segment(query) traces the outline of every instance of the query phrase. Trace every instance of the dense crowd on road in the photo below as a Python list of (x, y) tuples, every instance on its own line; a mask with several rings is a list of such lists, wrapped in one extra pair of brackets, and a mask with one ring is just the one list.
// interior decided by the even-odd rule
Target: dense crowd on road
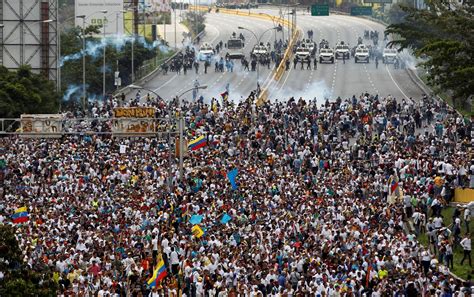
[[(30, 221), (16, 226), (18, 240), (28, 266), (35, 271), (51, 268), (64, 296), (124, 296), (128, 292), (135, 296), (211, 296), (400, 296), (470, 296), (470, 280), (463, 282), (449, 274), (450, 261), (470, 263), (470, 234), (460, 234), (457, 227), (470, 222), (469, 208), (460, 208), (454, 213), (452, 226), (442, 221), (441, 210), (451, 201), (455, 187), (474, 187), (474, 164), (471, 160), (471, 124), (443, 104), (428, 98), (402, 99), (361, 94), (344, 100), (339, 98), (318, 105), (315, 100), (292, 99), (270, 102), (258, 107), (251, 99), (240, 102), (213, 100), (211, 105), (202, 101), (185, 102), (180, 111), (185, 116), (188, 141), (202, 135), (206, 138), (207, 146), (187, 153), (184, 162), (184, 179), (180, 180), (174, 155), (170, 164), (168, 140), (152, 138), (120, 138), (82, 134), (53, 139), (1, 138), (1, 155), (7, 164), (1, 171), (1, 190), (0, 223), (11, 224), (10, 216), (17, 208), (27, 206)], [(169, 273), (154, 289), (146, 286), (160, 257), (164, 260)], [(176, 100), (169, 104), (148, 95), (147, 104), (157, 108), (157, 117), (167, 117), (169, 107), (176, 108)], [(90, 107), (95, 116), (111, 115), (111, 107), (130, 103), (115, 98), (109, 105)], [(198, 239), (191, 231), (192, 225), (189, 221), (192, 216), (200, 216), (204, 235)], [(238, 171), (236, 190), (232, 187), (226, 174), (237, 167)], [(426, 232), (431, 242), (429, 247), (422, 246), (415, 237)], [(452, 258), (452, 249), (464, 249), (465, 259)], [(230, 221), (223, 223), (223, 215), (230, 215)]]

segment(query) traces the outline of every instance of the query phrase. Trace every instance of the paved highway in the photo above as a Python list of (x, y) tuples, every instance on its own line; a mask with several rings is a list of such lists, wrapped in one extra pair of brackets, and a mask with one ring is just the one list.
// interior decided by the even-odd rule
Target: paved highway
[[(357, 96), (364, 92), (377, 93), (383, 96), (391, 95), (397, 98), (421, 97), (422, 92), (409, 78), (404, 69), (394, 69), (393, 65), (385, 65), (380, 61), (378, 70), (373, 60), (368, 64), (356, 64), (352, 58), (344, 62), (340, 60), (336, 60), (335, 64), (318, 64), (318, 70), (300, 70), (300, 64), (295, 70), (291, 69), (283, 77), (278, 87), (270, 89), (270, 97), (285, 99), (289, 95), (297, 97), (301, 96), (307, 99), (317, 97), (318, 101), (327, 96), (334, 99), (338, 96), (345, 98), (355, 95)], [(362, 18), (340, 15), (331, 15), (327, 17), (314, 17), (298, 10), (297, 25), (305, 33), (312, 28), (314, 32), (314, 39), (318, 44), (321, 39), (328, 39), (330, 47), (334, 47), (340, 40), (348, 43), (351, 47), (357, 44), (358, 36), (363, 37), (364, 30), (378, 31), (380, 36), (379, 43), (383, 38), (384, 25)], [(277, 15), (279, 10), (273, 9), (265, 9), (266, 13)], [(365, 43), (371, 41), (364, 39)]]
[[(235, 64), (234, 72), (214, 72), (214, 61), (208, 70), (208, 74), (204, 74), (204, 67), (202, 61), (200, 64), (199, 73), (195, 74), (194, 69), (185, 75), (181, 72), (180, 76), (170, 71), (167, 75), (157, 75), (144, 86), (155, 91), (163, 98), (170, 98), (184, 91), (193, 87), (196, 78), (200, 85), (207, 85), (208, 89), (199, 91), (209, 102), (212, 97), (220, 99), (220, 93), (223, 93), (227, 84), (229, 84), (230, 96), (231, 100), (238, 100), (242, 97), (246, 98), (252, 90), (256, 90), (257, 72), (252, 72), (244, 71), (239, 60), (233, 60)], [(245, 46), (244, 51), (249, 61), (249, 54), (256, 42), (255, 38), (252, 33), (245, 30), (239, 30), (238, 25), (254, 31), (258, 38), (265, 30), (273, 27), (273, 23), (269, 20), (245, 17), (216, 13), (206, 14), (206, 34), (201, 43), (208, 42), (215, 46), (221, 39), (225, 44), (233, 32), (237, 34), (242, 33), (245, 38)], [(273, 45), (275, 37), (274, 31), (268, 31), (261, 39), (265, 44), (269, 42)], [(260, 82), (263, 82), (272, 72), (265, 67), (260, 66), (259, 72)], [(192, 97), (191, 92), (183, 97), (189, 101)], [(278, 40), (282, 38), (282, 32), (277, 32), (276, 36)], [(226, 49), (219, 54), (225, 55)], [(285, 37), (288, 33), (284, 30)], [(196, 46), (197, 52), (200, 46)], [(217, 59), (221, 56), (216, 55)]]
[[(391, 95), (397, 98), (419, 98), (422, 92), (409, 78), (404, 69), (394, 69), (393, 65), (385, 65), (380, 62), (377, 70), (373, 60), (368, 64), (356, 64), (353, 58), (344, 62), (340, 60), (336, 60), (335, 64), (318, 64), (318, 69), (301, 70), (299, 65), (293, 71), (293, 64), (278, 83), (273, 85), (269, 90), (270, 100), (285, 100), (292, 96), (308, 99), (318, 98), (318, 102), (322, 103), (326, 97), (332, 98), (357, 96), (364, 92), (377, 93), (383, 96)], [(165, 76), (159, 75), (147, 83), (146, 87), (153, 89), (164, 98), (169, 98), (183, 91), (192, 87), (196, 78), (201, 85), (207, 84), (209, 88), (200, 92), (208, 101), (211, 97), (220, 98), (219, 94), (223, 92), (227, 83), (230, 87), (230, 99), (239, 101), (241, 97), (246, 98), (250, 92), (256, 88), (256, 73), (243, 71), (239, 60), (235, 60), (234, 73), (215, 73), (213, 64), (209, 69), (207, 74), (203, 74), (204, 68), (202, 64), (197, 75), (192, 71), (186, 75), (171, 73)], [(318, 44), (321, 39), (328, 39), (330, 47), (335, 47), (336, 43), (342, 40), (352, 46), (356, 45), (358, 36), (363, 37), (364, 30), (377, 30), (382, 42), (384, 26), (366, 19), (341, 15), (333, 15), (326, 17), (313, 17), (298, 10), (297, 25), (304, 34), (311, 28), (314, 32), (314, 39)], [(237, 26), (244, 26), (254, 31), (258, 36), (265, 30), (273, 26), (271, 21), (262, 19), (216, 13), (206, 14), (206, 34), (204, 41), (209, 42), (214, 45), (221, 40), (225, 43), (232, 32), (243, 33), (245, 37), (245, 53), (249, 53), (256, 41), (251, 33), (237, 30)], [(271, 72), (265, 67), (260, 67), (260, 80), (261, 84)], [(252, 12), (261, 12), (276, 15), (280, 14), (277, 9), (253, 9)], [(262, 40), (273, 44), (274, 32), (267, 32)], [(282, 33), (277, 33), (277, 38), (281, 39)], [(288, 36), (286, 29), (283, 35)], [(189, 100), (191, 95), (184, 97)]]

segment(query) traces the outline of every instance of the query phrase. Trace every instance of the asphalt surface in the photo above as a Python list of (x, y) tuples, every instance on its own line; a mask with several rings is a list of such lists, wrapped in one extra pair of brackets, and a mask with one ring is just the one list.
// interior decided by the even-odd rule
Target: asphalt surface
[[(158, 74), (143, 87), (151, 89), (164, 98), (170, 98), (180, 94), (189, 89), (193, 88), (196, 78), (200, 85), (208, 85), (207, 89), (199, 91), (199, 95), (203, 95), (209, 102), (211, 97), (220, 98), (220, 94), (226, 90), (226, 85), (229, 84), (230, 99), (235, 100), (245, 99), (249, 95), (251, 91), (256, 89), (257, 83), (257, 71), (253, 72), (244, 71), (239, 60), (234, 60), (234, 72), (214, 72), (214, 59), (210, 68), (208, 68), (208, 73), (204, 75), (204, 65), (201, 61), (198, 74), (193, 70), (184, 75), (182, 71), (180, 75), (169, 71), (167, 75)], [(273, 27), (273, 23), (268, 20), (221, 14), (212, 13), (206, 15), (206, 33), (201, 42), (209, 42), (214, 46), (220, 41), (226, 42), (234, 31), (237, 35), (241, 33), (245, 36), (245, 46), (244, 51), (249, 61), (249, 54), (256, 42), (255, 38), (252, 33), (245, 30), (239, 30), (238, 25), (252, 30), (259, 37), (266, 30)], [(260, 66), (259, 71), (259, 80), (261, 83), (272, 73), (270, 68)], [(273, 30), (265, 33), (261, 39), (265, 44), (269, 42), (273, 45), (275, 38), (275, 34)], [(225, 49), (213, 58), (218, 59), (225, 56), (227, 50)], [(192, 91), (181, 97), (187, 100), (192, 99)], [(282, 38), (282, 32), (277, 32), (276, 37), (278, 40)], [(199, 50), (199, 46), (195, 46), (197, 53)], [(288, 33), (284, 30), (285, 37)]]
[[(380, 61), (377, 69), (373, 60), (368, 64), (360, 63), (356, 64), (353, 58), (345, 61), (338, 60), (333, 64), (318, 64), (317, 69), (301, 70), (299, 63), (295, 70), (292, 63), (289, 71), (285, 72), (281, 80), (270, 87), (269, 92), (270, 100), (285, 100), (292, 96), (299, 98), (311, 99), (315, 98), (322, 104), (326, 98), (334, 99), (338, 97), (346, 98), (366, 92), (383, 96), (391, 95), (396, 98), (419, 98), (422, 92), (410, 78), (404, 69), (394, 69), (393, 64), (385, 65)], [(230, 99), (238, 101), (242, 98), (246, 98), (250, 92), (256, 88), (257, 74), (252, 72), (243, 71), (239, 60), (235, 60), (234, 72), (215, 73), (213, 64), (208, 70), (208, 74), (203, 74), (204, 68), (202, 63), (198, 74), (188, 71), (187, 75), (171, 73), (157, 76), (147, 83), (146, 87), (154, 90), (164, 98), (170, 98), (188, 89), (192, 88), (196, 79), (200, 85), (207, 85), (208, 89), (199, 91), (208, 101), (211, 97), (220, 98), (219, 94), (225, 91), (226, 85), (229, 84), (230, 94)], [(337, 42), (343, 41), (351, 46), (356, 45), (359, 36), (363, 37), (364, 30), (378, 30), (380, 43), (383, 38), (384, 25), (362, 18), (340, 15), (332, 15), (325, 17), (313, 17), (298, 10), (297, 17), (297, 26), (302, 29), (304, 36), (310, 28), (314, 31), (314, 39), (318, 45), (321, 39), (328, 39), (330, 47), (334, 48)], [(233, 32), (245, 34), (245, 50), (247, 57), (256, 41), (252, 34), (246, 31), (240, 31), (237, 27), (242, 26), (253, 30), (258, 37), (263, 31), (273, 26), (271, 21), (262, 19), (222, 14), (211, 13), (206, 15), (206, 35), (202, 42), (209, 42), (214, 45), (221, 41), (226, 42)], [(265, 67), (260, 67), (259, 80), (261, 84), (272, 73)], [(276, 15), (280, 14), (277, 9), (253, 9), (252, 12), (260, 12)], [(261, 41), (273, 43), (275, 33), (271, 31), (265, 34)], [(190, 92), (182, 98), (190, 100), (192, 96)], [(277, 33), (277, 39), (281, 39), (282, 33)], [(369, 44), (370, 40), (364, 39), (364, 43)], [(286, 29), (283, 36), (288, 36)]]

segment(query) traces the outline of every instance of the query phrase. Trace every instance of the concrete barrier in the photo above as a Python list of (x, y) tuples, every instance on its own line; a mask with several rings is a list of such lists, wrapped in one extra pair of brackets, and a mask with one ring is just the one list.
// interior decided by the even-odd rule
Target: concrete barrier
[(301, 30), (297, 29), (299, 30), (295, 30), (293, 35), (289, 42), (288, 46), (285, 52), (282, 60), (276, 70), (275, 69), (272, 76), (264, 82), (262, 90), (257, 100), (257, 106), (261, 106), (265, 102), (268, 100), (268, 90), (272, 84), (279, 81), (283, 75), (285, 71), (286, 66), (285, 64), (287, 60), (291, 59), (293, 52), (293, 47), (299, 38), (300, 34), (301, 34)]

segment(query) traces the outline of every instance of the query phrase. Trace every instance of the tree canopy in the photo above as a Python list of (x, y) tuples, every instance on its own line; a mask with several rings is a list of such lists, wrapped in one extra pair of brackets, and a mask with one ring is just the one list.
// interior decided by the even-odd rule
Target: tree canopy
[[(81, 96), (79, 87), (82, 83), (82, 35), (81, 28), (76, 27), (62, 33), (61, 37), (62, 57), (63, 61), (62, 72), (62, 90), (68, 93), (68, 89), (77, 88), (77, 97)], [(130, 37), (123, 36), (117, 39), (113, 37), (107, 39), (106, 50), (106, 65), (105, 69), (106, 79), (106, 92), (110, 92), (115, 89), (114, 82), (114, 71), (119, 70), (123, 85), (131, 83), (131, 61), (132, 43)], [(85, 28), (86, 42), (86, 78), (87, 92), (90, 97), (102, 95), (103, 73), (103, 47), (99, 27), (95, 26), (89, 26)], [(161, 53), (158, 47), (141, 38), (137, 38), (134, 44), (134, 62), (135, 74), (145, 61), (153, 58)]]
[(0, 280), (0, 296), (55, 296), (57, 285), (52, 278), (51, 272), (48, 266), (36, 267), (34, 272), (29, 266), (22, 262), (22, 254), (15, 236), (15, 228), (9, 225), (0, 225), (0, 269), (4, 274), (4, 278)]
[(59, 98), (54, 83), (46, 78), (42, 75), (33, 73), (30, 67), (25, 65), (20, 67), (17, 71), (10, 71), (6, 68), (0, 65), (0, 117), (5, 118), (11, 118), (18, 117), (22, 114), (35, 113), (56, 113), (59, 105)]
[(399, 46), (401, 50), (407, 48), (413, 50), (416, 56), (423, 59), (422, 65), (428, 72), (428, 81), (431, 86), (438, 87), (445, 91), (449, 91), (453, 96), (453, 102), (464, 103), (474, 92), (474, 39), (474, 7), (470, 1), (465, 1), (464, 5), (454, 6), (443, 0), (432, 0), (427, 3), (429, 9), (420, 10), (409, 6), (401, 6), (401, 10), (406, 13), (402, 21), (388, 26), (386, 32), (398, 37), (390, 43)]

